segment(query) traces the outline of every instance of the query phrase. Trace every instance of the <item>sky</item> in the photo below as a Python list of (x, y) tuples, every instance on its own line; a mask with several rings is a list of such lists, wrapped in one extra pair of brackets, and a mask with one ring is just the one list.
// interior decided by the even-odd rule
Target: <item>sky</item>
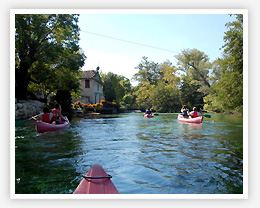
[[(82, 70), (95, 70), (98, 65), (103, 73), (112, 72), (116, 74), (125, 76), (131, 80), (132, 76), (139, 71), (136, 68), (141, 61), (143, 56), (147, 56), (149, 61), (153, 61), (157, 63), (162, 63), (167, 60), (176, 65), (177, 63), (176, 55), (181, 53), (182, 49), (197, 49), (205, 53), (213, 61), (222, 56), (222, 50), (219, 49), (224, 45), (223, 39), (225, 31), (227, 31), (226, 23), (235, 20), (235, 17), (227, 14), (171, 14), (161, 13), (155, 14), (115, 13), (103, 14), (102, 12), (98, 14), (80, 14), (79, 20), (80, 34), (80, 46), (87, 57), (85, 64)], [(131, 83), (135, 85), (134, 81)]]

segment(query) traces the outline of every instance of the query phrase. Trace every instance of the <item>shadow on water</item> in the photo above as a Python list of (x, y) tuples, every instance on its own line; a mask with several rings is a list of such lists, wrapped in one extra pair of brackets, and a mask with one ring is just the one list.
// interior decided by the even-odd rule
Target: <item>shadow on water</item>
[(113, 181), (120, 193), (125, 194), (238, 194), (243, 192), (243, 130), (241, 117), (233, 117), (229, 115), (212, 115), (212, 119), (204, 119), (203, 124), (185, 124), (177, 121), (177, 114), (160, 114), (151, 119), (144, 118), (142, 114), (122, 114), (118, 115), (111, 115), (77, 118), (71, 121), (73, 126), (62, 131), (39, 134), (35, 131), (34, 123), (29, 122), (25, 125), (16, 128), (15, 157), (16, 193), (39, 194), (63, 194), (72, 193), (82, 179), (80, 175), (85, 174), (93, 164), (98, 163), (102, 165), (108, 174), (113, 176)]

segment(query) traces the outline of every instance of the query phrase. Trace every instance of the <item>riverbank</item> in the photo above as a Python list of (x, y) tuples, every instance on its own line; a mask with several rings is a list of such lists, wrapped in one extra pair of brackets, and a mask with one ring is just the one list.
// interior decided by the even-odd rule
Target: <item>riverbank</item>
[(15, 106), (15, 120), (27, 119), (33, 116), (41, 113), (44, 107), (47, 107), (46, 104), (39, 101), (33, 100), (18, 100), (20, 101), (16, 101)]

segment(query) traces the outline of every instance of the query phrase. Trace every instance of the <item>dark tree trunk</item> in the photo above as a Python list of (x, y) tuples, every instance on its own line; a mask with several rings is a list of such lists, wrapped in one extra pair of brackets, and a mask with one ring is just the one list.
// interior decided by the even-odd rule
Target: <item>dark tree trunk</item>
[(15, 70), (15, 98), (20, 99), (27, 99), (28, 93), (28, 83), (29, 85), (28, 69), (29, 67), (27, 63), (23, 62), (21, 62), (20, 65), (20, 67)]

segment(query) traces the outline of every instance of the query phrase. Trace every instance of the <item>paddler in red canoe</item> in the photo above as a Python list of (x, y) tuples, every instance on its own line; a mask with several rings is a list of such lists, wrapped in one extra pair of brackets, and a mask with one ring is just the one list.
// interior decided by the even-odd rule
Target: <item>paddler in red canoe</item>
[(189, 110), (186, 105), (183, 105), (181, 111), (182, 114), (183, 112), (182, 116), (185, 118), (189, 118)]
[(41, 120), (42, 122), (51, 123), (52, 123), (53, 114), (51, 113), (50, 112), (48, 108), (46, 107), (44, 108), (43, 109), (43, 113), (40, 114), (32, 117), (32, 120), (33, 118), (36, 122), (37, 121)]
[(200, 114), (199, 112), (198, 112), (196, 107), (193, 107), (193, 111), (191, 111), (189, 115), (193, 118), (195, 118), (201, 115)]
[(144, 114), (151, 115), (152, 113), (150, 108), (148, 108)]
[(53, 117), (52, 118), (52, 123), (59, 124), (63, 124), (65, 120), (66, 122), (67, 120), (62, 116), (61, 111), (62, 109), (60, 104), (57, 103), (52, 110)]

